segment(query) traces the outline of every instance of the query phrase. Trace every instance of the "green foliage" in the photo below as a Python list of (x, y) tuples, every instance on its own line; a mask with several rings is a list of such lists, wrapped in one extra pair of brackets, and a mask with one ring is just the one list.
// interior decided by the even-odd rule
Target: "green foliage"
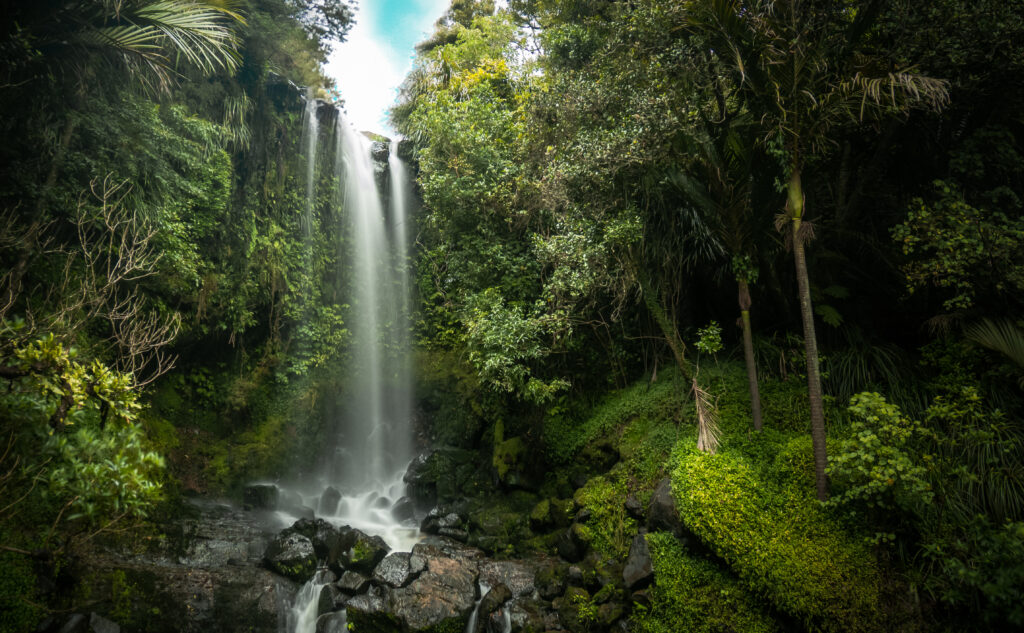
[(636, 521), (627, 515), (623, 503), (626, 494), (625, 479), (615, 473), (605, 476), (592, 477), (585, 486), (577, 490), (574, 499), (579, 506), (590, 511), (590, 517), (583, 525), (582, 533), (586, 541), (598, 552), (604, 555), (623, 560), (628, 552), (632, 536), (636, 530)]
[(711, 321), (708, 325), (698, 330), (697, 333), (698, 340), (695, 344), (696, 348), (703, 353), (710, 354), (714, 354), (724, 348), (721, 339), (721, 328), (716, 321)]
[(688, 528), (726, 562), (750, 589), (766, 597), (775, 607), (803, 621), (806, 625), (828, 631), (872, 631), (881, 629), (881, 576), (873, 556), (863, 543), (839, 527), (814, 500), (761, 478), (750, 463), (737, 453), (726, 450), (714, 455), (683, 449), (674, 456), (673, 491), (681, 517)]
[(710, 633), (724, 631), (742, 631), (746, 633), (765, 633), (779, 630), (779, 626), (772, 620), (762, 602), (735, 578), (710, 562), (693, 556), (670, 533), (658, 532), (646, 536), (650, 550), (656, 585), (650, 590), (651, 606), (646, 610), (641, 609), (634, 616), (638, 631), (645, 633), (669, 633), (679, 631), (698, 633)]
[(929, 480), (929, 467), (934, 457), (911, 449), (925, 432), (921, 424), (904, 416), (898, 407), (887, 402), (879, 393), (864, 392), (851, 399), (849, 409), (852, 419), (849, 436), (837, 443), (829, 463), (829, 475), (835, 485), (834, 495), (828, 503), (839, 506), (860, 502), (871, 508), (883, 509), (898, 507), (906, 510), (932, 501), (933, 494)]
[[(36, 575), (32, 568), (31, 561), (21, 554), (0, 550), (0, 566), (4, 571), (0, 578), (0, 633), (20, 633), (33, 630), (43, 618), (46, 612), (38, 603)], [(7, 543), (12, 542), (7, 531), (0, 531), (0, 542)]]
[(893, 228), (893, 238), (910, 259), (904, 266), (909, 293), (931, 284), (944, 290), (943, 307), (949, 311), (968, 309), (973, 306), (979, 293), (991, 294), (997, 297), (1018, 295), (1024, 288), (1024, 261), (1020, 258), (1024, 249), (1024, 221), (1019, 214), (1009, 214), (997, 207), (971, 205), (955, 184), (947, 181), (935, 181), (931, 202), (917, 197), (911, 204), (906, 221)]

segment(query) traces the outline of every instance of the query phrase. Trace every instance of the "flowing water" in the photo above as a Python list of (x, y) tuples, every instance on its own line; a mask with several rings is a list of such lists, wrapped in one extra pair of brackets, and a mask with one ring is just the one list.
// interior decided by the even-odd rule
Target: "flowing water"
[[(325, 444), (319, 472), (296, 485), (282, 489), (282, 497), (293, 499), (292, 506), (313, 508), (317, 516), (338, 525), (349, 525), (370, 534), (380, 535), (394, 550), (408, 551), (419, 538), (416, 523), (395, 521), (391, 507), (406, 493), (402, 477), (411, 457), (412, 373), (409, 353), (410, 335), (409, 233), (411, 188), (405, 166), (399, 159), (393, 141), (386, 164), (373, 160), (371, 141), (352, 127), (340, 112), (333, 129), (336, 191), (331, 194), (346, 222), (338, 238), (340, 252), (345, 254), (346, 303), (351, 306), (346, 322), (350, 332), (344, 394), (339, 394), (340, 413)], [(302, 146), (307, 168), (306, 227), (314, 227), (313, 208), (317, 193), (315, 171), (320, 131), (317, 120), (317, 101), (308, 99), (303, 126)], [(320, 573), (301, 588), (289, 612), (287, 632), (303, 633), (315, 632), (317, 602), (325, 577)], [(299, 516), (283, 509), (277, 513), (282, 524), (290, 524)]]

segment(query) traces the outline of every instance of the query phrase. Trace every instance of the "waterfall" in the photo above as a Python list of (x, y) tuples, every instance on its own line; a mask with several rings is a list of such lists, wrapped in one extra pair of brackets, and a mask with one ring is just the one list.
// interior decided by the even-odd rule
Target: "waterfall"
[(292, 605), (286, 615), (286, 630), (290, 633), (315, 633), (320, 594), (323, 587), (331, 582), (335, 576), (325, 568), (320, 568), (316, 573), (313, 578), (304, 584), (296, 595)]
[(314, 226), (314, 215), (313, 210), (316, 196), (315, 185), (317, 151), (319, 131), (319, 123), (317, 115), (318, 104), (313, 95), (311, 88), (307, 88), (305, 108), (303, 112), (302, 131), (302, 136), (300, 140), (300, 150), (306, 161), (306, 194), (302, 228), (307, 242), (311, 239)]
[[(415, 521), (398, 522), (392, 515), (392, 506), (405, 495), (404, 471), (412, 457), (412, 375), (410, 355), (410, 286), (409, 277), (410, 205), (413, 198), (409, 176), (392, 141), (390, 150), (358, 133), (340, 112), (333, 122), (335, 190), (331, 198), (342, 219), (338, 240), (344, 301), (349, 307), (345, 319), (350, 335), (346, 350), (343, 386), (338, 396), (337, 419), (327, 421), (330, 428), (323, 444), (318, 473), (307, 473), (307, 480), (284, 492), (282, 496), (299, 500), (277, 512), (282, 523), (289, 524), (301, 515), (302, 506), (314, 509), (317, 516), (338, 525), (347, 525), (384, 538), (395, 550), (409, 550), (419, 536)], [(318, 135), (317, 111), (322, 103), (310, 98), (306, 104), (301, 145), (306, 159), (306, 227), (315, 228), (314, 207), (317, 191), (316, 168)]]

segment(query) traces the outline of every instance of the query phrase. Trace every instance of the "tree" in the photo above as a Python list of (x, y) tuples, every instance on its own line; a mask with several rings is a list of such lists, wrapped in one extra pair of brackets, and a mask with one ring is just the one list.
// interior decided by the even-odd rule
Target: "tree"
[(712, 50), (722, 59), (752, 112), (761, 114), (764, 145), (777, 156), (781, 164), (787, 203), (776, 219), (776, 227), (788, 231), (787, 242), (793, 253), (804, 338), (815, 464), (817, 496), (823, 500), (827, 498), (825, 427), (818, 348), (805, 247), (814, 234), (813, 224), (807, 222), (803, 178), (806, 165), (828, 153), (835, 143), (833, 136), (841, 126), (900, 115), (919, 105), (935, 109), (943, 107), (947, 99), (947, 82), (922, 75), (911, 67), (897, 68), (860, 47), (861, 39), (877, 15), (877, 1), (858, 12), (809, 0), (709, 0), (692, 4), (691, 31), (707, 37)]

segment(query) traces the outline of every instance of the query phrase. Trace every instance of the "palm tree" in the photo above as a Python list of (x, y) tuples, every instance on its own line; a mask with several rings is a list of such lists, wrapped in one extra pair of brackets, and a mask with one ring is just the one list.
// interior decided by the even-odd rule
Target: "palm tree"
[(939, 110), (948, 101), (947, 82), (922, 75), (911, 68), (895, 69), (885, 61), (858, 52), (858, 42), (877, 14), (877, 3), (858, 14), (832, 4), (824, 7), (810, 0), (706, 0), (694, 3), (689, 27), (708, 41), (740, 89), (750, 111), (759, 115), (763, 133), (762, 142), (782, 158), (787, 202), (775, 222), (781, 231), (788, 226), (788, 241), (794, 255), (800, 310), (803, 325), (818, 499), (827, 499), (825, 427), (821, 381), (805, 248), (814, 228), (807, 221), (802, 175), (809, 160), (825, 155), (834, 143), (834, 133), (840, 126), (907, 113), (915, 105)]

